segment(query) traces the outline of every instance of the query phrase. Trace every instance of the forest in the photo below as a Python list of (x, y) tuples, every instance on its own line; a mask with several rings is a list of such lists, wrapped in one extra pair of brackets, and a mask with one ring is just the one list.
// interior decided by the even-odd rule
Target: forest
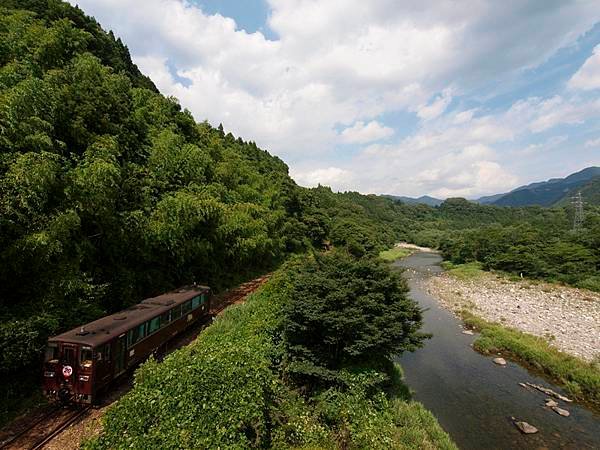
[(568, 206), (553, 208), (507, 208), (477, 205), (462, 199), (449, 199), (440, 206), (408, 205), (383, 197), (352, 192), (336, 193), (327, 187), (303, 188), (290, 179), (286, 163), (254, 144), (224, 131), (224, 127), (198, 121), (173, 98), (164, 97), (132, 62), (126, 45), (79, 9), (59, 0), (0, 0), (0, 358), (0, 377), (11, 382), (2, 383), (0, 423), (37, 388), (40, 355), (48, 336), (125, 307), (141, 299), (195, 281), (220, 290), (278, 266), (294, 255), (336, 247), (357, 258), (368, 258), (402, 240), (439, 248), (447, 259), (457, 263), (480, 260), (483, 267), (600, 290), (600, 210), (589, 207), (583, 228), (572, 232), (572, 212)]

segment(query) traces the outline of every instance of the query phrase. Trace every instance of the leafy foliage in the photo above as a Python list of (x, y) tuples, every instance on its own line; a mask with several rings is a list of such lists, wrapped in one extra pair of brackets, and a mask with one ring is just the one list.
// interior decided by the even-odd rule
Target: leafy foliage
[(306, 189), (298, 187), (289, 176), (286, 164), (254, 145), (205, 123), (199, 123), (172, 98), (164, 98), (131, 61), (126, 46), (75, 7), (58, 0), (0, 0), (0, 319), (0, 336), (9, 336), (14, 327), (22, 326), (21, 342), (3, 338), (1, 376), (11, 379), (15, 370), (39, 371), (40, 348), (49, 334), (62, 331), (193, 280), (204, 283), (218, 290), (278, 264), (289, 254), (333, 244), (351, 249), (355, 254), (375, 253), (396, 241), (404, 226), (402, 207), (386, 199), (352, 193), (336, 194), (327, 188)]
[[(455, 449), (454, 445), (432, 417), (418, 404), (409, 401), (406, 387), (402, 385), (399, 369), (386, 358), (363, 362), (361, 366), (346, 367), (339, 370), (338, 378), (343, 381), (343, 387), (332, 386), (308, 396), (302, 393), (288, 377), (289, 345), (286, 339), (287, 319), (285, 311), (294, 294), (295, 275), (300, 271), (314, 269), (312, 258), (301, 258), (289, 263), (243, 305), (231, 307), (191, 345), (172, 354), (161, 363), (152, 360), (145, 363), (136, 373), (134, 388), (106, 413), (102, 435), (86, 444), (89, 449), (122, 448), (390, 448), (405, 449), (428, 445), (432, 448)], [(351, 263), (346, 255), (345, 264), (363, 268), (364, 273), (355, 272), (368, 284), (372, 273), (385, 269), (358, 261)], [(379, 334), (368, 336), (364, 338), (385, 341)], [(403, 287), (395, 284), (399, 297), (404, 295)], [(406, 305), (410, 315), (413, 305)]]
[(290, 268), (290, 299), (284, 308), (285, 320), (285, 339), (288, 346), (289, 363), (287, 369), (297, 380), (313, 387), (321, 382), (340, 382), (338, 370), (377, 357), (389, 357), (407, 350), (412, 351), (420, 345), (424, 336), (418, 333), (421, 323), (421, 310), (406, 295), (408, 289), (403, 281), (384, 264), (375, 258), (363, 258), (356, 260), (340, 251), (322, 255), (316, 254), (305, 262)]

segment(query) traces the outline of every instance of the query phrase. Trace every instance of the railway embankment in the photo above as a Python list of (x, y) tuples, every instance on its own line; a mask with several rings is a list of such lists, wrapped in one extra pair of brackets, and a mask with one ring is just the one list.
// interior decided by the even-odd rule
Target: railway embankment
[(292, 281), (283, 269), (278, 272), (243, 304), (228, 308), (195, 341), (159, 362), (149, 361), (136, 372), (135, 387), (108, 410), (102, 421), (100, 436), (86, 443), (87, 448), (99, 449), (120, 447), (143, 448), (252, 448), (256, 447), (277, 448), (295, 447), (330, 448), (353, 446), (359, 448), (429, 448), (452, 449), (456, 448), (430, 412), (408, 398), (408, 391), (401, 381), (401, 370), (389, 360), (381, 366), (365, 365), (340, 372), (343, 386), (331, 385), (328, 389), (309, 391), (300, 388), (290, 380), (291, 357), (283, 338), (285, 309)]

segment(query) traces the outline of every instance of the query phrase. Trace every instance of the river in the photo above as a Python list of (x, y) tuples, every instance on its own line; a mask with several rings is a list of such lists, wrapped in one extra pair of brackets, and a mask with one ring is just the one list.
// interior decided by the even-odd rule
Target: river
[[(406, 382), (414, 393), (414, 398), (431, 411), (461, 449), (600, 449), (600, 416), (577, 404), (558, 401), (561, 407), (570, 411), (570, 417), (562, 417), (544, 406), (545, 394), (520, 387), (519, 382), (529, 382), (549, 387), (557, 392), (567, 395), (559, 388), (538, 377), (511, 361), (504, 367), (494, 364), (491, 357), (479, 354), (470, 347), (476, 337), (462, 334), (461, 322), (429, 295), (422, 286), (422, 281), (433, 274), (441, 271), (441, 257), (434, 253), (416, 253), (393, 264), (398, 267), (403, 267), (411, 290), (410, 296), (424, 309), (424, 331), (433, 334), (433, 338), (426, 341), (424, 347), (413, 353), (404, 353), (399, 360), (404, 370)], [(524, 435), (512, 424), (511, 416), (527, 422), (539, 429), (538, 434)]]

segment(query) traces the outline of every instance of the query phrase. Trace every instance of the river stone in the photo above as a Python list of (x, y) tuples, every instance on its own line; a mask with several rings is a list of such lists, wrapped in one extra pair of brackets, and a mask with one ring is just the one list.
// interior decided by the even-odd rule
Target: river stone
[(538, 429), (535, 427), (526, 422), (522, 421), (517, 421), (513, 423), (515, 424), (515, 425), (522, 433), (527, 434), (533, 434), (538, 432)]
[(573, 400), (561, 395), (554, 391), (548, 388), (528, 382), (526, 384), (529, 386), (534, 388), (546, 394), (554, 397), (565, 402), (571, 403)]
[(552, 409), (558, 414), (564, 417), (566, 417), (570, 416), (570, 412), (557, 406), (553, 406)]
[(546, 406), (551, 408), (559, 406), (557, 405), (559, 404), (555, 401), (549, 398), (545, 400), (545, 406)]
[(493, 361), (494, 363), (499, 365), (504, 366), (507, 364), (505, 359), (503, 358), (497, 357), (499, 358), (494, 358)]
[(474, 334), (472, 330), (465, 330), (461, 332), (463, 333), (462, 334), (468, 335), (472, 335)]

